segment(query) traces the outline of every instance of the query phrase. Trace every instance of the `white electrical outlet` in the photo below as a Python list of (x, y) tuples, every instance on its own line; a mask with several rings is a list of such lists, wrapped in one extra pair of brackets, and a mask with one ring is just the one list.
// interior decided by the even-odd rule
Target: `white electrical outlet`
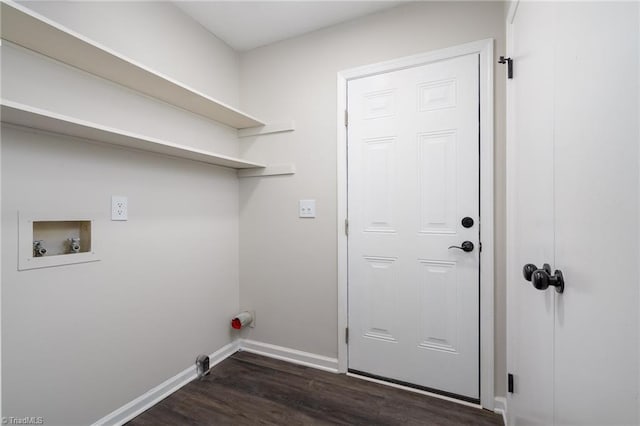
[(128, 204), (127, 197), (121, 196), (112, 196), (111, 205), (112, 212), (111, 217), (112, 221), (124, 221), (128, 220)]
[(299, 200), (299, 218), (316, 218), (316, 200)]

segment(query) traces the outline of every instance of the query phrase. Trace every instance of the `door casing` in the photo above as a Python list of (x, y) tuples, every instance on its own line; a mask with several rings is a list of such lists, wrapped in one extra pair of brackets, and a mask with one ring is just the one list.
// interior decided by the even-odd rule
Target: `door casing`
[(494, 410), (494, 255), (494, 176), (493, 158), (494, 152), (493, 47), (494, 39), (486, 39), (452, 47), (341, 71), (337, 76), (337, 194), (338, 288), (338, 372), (347, 373), (348, 350), (345, 333), (348, 322), (348, 241), (345, 231), (345, 222), (348, 216), (347, 205), (347, 132), (345, 124), (345, 112), (347, 108), (347, 84), (348, 80), (426, 64), (469, 54), (478, 54), (480, 58), (480, 185), (480, 239), (482, 246), (480, 257), (480, 400), (482, 408)]

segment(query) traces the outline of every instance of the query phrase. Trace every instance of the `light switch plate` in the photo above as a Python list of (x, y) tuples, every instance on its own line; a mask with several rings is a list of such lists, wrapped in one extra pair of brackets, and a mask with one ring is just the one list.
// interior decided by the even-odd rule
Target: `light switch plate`
[(112, 196), (111, 205), (112, 212), (111, 217), (112, 221), (128, 221), (128, 202), (127, 197), (121, 196)]
[(299, 200), (299, 218), (316, 218), (316, 200), (307, 200)]

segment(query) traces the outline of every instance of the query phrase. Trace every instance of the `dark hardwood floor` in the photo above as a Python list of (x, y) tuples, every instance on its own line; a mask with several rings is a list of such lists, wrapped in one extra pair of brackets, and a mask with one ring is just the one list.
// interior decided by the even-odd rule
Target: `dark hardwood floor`
[(501, 417), (491, 412), (377, 384), (344, 375), (325, 372), (240, 351), (213, 368), (210, 374), (202, 380), (196, 380), (129, 422), (128, 426), (227, 425), (444, 425), (503, 425)]

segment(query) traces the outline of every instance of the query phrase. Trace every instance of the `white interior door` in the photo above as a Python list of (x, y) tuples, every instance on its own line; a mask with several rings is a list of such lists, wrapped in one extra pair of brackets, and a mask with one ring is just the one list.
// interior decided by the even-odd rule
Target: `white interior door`
[[(509, 89), (512, 102), (508, 118), (511, 129), (508, 144), (509, 179), (508, 368), (515, 376), (515, 388), (509, 399), (509, 425), (640, 425), (639, 342), (638, 200), (639, 188), (640, 14), (638, 2), (546, 3), (520, 2), (511, 30), (515, 74)], [(540, 292), (522, 278), (521, 267), (528, 262), (540, 266), (545, 261), (563, 272), (567, 287), (561, 295), (550, 288)]]
[[(348, 245), (349, 267), (348, 295), (349, 313), (349, 370), (458, 395), (473, 400), (479, 400), (479, 74), (478, 55), (469, 55), (425, 65), (348, 81), (348, 204), (349, 230)], [(466, 241), (474, 247), (469, 251), (448, 247), (461, 245)], [(465, 228), (461, 222), (466, 216), (474, 222)]]

